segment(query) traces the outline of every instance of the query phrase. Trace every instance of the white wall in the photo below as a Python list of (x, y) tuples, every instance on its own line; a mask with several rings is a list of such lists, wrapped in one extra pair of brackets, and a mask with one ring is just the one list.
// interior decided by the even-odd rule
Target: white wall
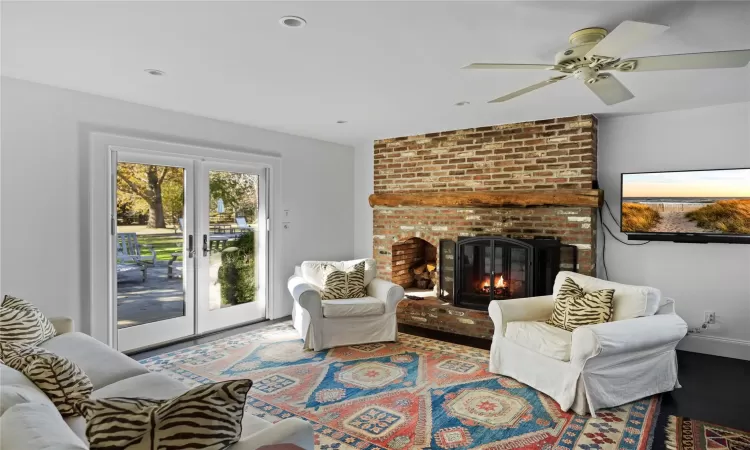
[[(3, 292), (23, 297), (35, 303), (49, 316), (68, 315), (75, 318), (83, 331), (89, 331), (87, 246), (88, 194), (88, 132), (107, 131), (135, 137), (243, 151), (264, 152), (282, 157), (282, 205), (274, 205), (292, 212), (292, 226), (279, 237), (283, 250), (279, 278), (286, 279), (296, 263), (306, 259), (348, 259), (353, 257), (354, 221), (352, 210), (354, 153), (350, 147), (138, 105), (106, 98), (2, 77), (2, 149), (0, 167), (0, 263)], [(291, 313), (291, 298), (284, 288), (277, 304), (277, 317)]]
[[(705, 311), (715, 311), (717, 323), (698, 336), (690, 336), (680, 344), (683, 349), (734, 357), (750, 359), (750, 245), (724, 244), (694, 244), (655, 242), (642, 246), (626, 246), (607, 236), (606, 260), (610, 279), (626, 283), (648, 285), (660, 288), (665, 295), (675, 298), (678, 312), (693, 328), (703, 323)], [(620, 173), (628, 172), (750, 167), (750, 103), (742, 103), (689, 110), (625, 117), (599, 118), (599, 180), (615, 216), (619, 218)], [(619, 238), (626, 239), (606, 216), (606, 222)], [(599, 264), (600, 277), (604, 268)]]
[(368, 202), (368, 196), (374, 192), (374, 166), (373, 139), (355, 146), (354, 167), (354, 181), (355, 179), (353, 204), (354, 220), (354, 250), (358, 257), (372, 257), (373, 247), (373, 211)]

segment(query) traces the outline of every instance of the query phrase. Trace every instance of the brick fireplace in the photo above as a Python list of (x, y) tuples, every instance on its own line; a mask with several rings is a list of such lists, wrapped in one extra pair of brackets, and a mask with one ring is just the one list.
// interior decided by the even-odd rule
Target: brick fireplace
[[(578, 116), (450, 131), (380, 140), (374, 143), (374, 194), (439, 195), (443, 193), (531, 191), (591, 190), (596, 179), (596, 146), (597, 120), (593, 115)], [(591, 207), (549, 205), (534, 207), (379, 206), (373, 208), (373, 249), (380, 277), (413, 289), (415, 281), (411, 268), (433, 261), (440, 265), (439, 255), (440, 241), (470, 236), (502, 236), (519, 239), (556, 238), (563, 244), (577, 247), (576, 267), (562, 267), (588, 274), (595, 274), (596, 228), (596, 209)], [(481, 338), (492, 338), (493, 326), (487, 312), (458, 307), (438, 297), (440, 287), (438, 282), (433, 295), (421, 300), (405, 300), (400, 303), (397, 315), (400, 323)]]

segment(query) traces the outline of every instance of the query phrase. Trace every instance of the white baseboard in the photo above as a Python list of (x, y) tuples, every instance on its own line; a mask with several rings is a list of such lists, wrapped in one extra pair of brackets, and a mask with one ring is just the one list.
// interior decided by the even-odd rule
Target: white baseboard
[(678, 344), (677, 349), (687, 351), (745, 360), (750, 360), (750, 341), (746, 341), (700, 334), (689, 334)]

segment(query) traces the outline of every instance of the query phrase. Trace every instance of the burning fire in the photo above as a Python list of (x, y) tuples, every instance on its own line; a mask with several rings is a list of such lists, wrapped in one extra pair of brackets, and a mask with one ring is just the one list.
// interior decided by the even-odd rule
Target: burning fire
[[(494, 287), (495, 291), (502, 289), (506, 287), (506, 283), (502, 275), (496, 278)], [(489, 292), (490, 288), (490, 276), (486, 276), (481, 286), (481, 290), (484, 292)]]

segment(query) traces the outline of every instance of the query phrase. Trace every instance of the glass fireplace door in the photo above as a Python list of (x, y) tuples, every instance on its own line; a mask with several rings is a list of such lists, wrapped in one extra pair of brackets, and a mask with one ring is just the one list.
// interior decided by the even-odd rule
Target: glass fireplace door
[(530, 253), (527, 249), (519, 247), (510, 247), (510, 254), (508, 260), (509, 263), (506, 271), (507, 277), (506, 283), (507, 287), (504, 293), (506, 298), (519, 298), (526, 297), (530, 291), (528, 284), (529, 277)]
[(484, 241), (480, 240), (465, 244), (460, 247), (460, 271), (461, 275), (458, 288), (460, 297), (462, 302), (462, 306), (477, 308), (486, 308), (489, 303), (492, 299), (492, 291), (491, 287), (493, 276), (493, 267), (494, 263), (492, 242), (488, 240)]
[(531, 291), (532, 281), (531, 260), (533, 256), (533, 248), (529, 244), (512, 239), (498, 237), (496, 238), (476, 238), (458, 239), (456, 289), (454, 303), (458, 306), (476, 309), (486, 310), (491, 301), (527, 297)]

